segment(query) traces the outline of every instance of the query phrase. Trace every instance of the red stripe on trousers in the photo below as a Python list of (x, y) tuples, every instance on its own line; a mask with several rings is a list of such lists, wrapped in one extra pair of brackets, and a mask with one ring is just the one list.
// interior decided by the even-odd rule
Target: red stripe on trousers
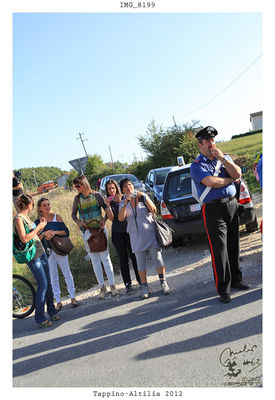
[(203, 204), (202, 207), (202, 211), (204, 224), (206, 231), (210, 247), (211, 255), (212, 259), (212, 263), (214, 272), (215, 280), (216, 289), (218, 290), (218, 279), (215, 262), (213, 249), (210, 238), (207, 228), (206, 221), (205, 208), (205, 204)]

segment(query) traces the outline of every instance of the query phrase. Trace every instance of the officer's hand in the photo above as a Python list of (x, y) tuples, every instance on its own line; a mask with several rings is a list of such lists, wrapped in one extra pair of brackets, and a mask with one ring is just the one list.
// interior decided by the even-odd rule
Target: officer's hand
[(224, 155), (222, 151), (216, 147), (214, 149), (214, 147), (210, 149), (210, 150), (214, 157), (221, 161), (223, 160)]

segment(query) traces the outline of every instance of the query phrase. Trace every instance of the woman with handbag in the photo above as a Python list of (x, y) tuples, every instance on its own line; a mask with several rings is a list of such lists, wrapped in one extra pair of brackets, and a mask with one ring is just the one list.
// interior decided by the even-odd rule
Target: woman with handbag
[[(119, 293), (115, 286), (113, 266), (111, 260), (108, 249), (108, 233), (105, 224), (109, 212), (102, 196), (97, 192), (91, 189), (90, 185), (87, 179), (83, 174), (73, 180), (73, 186), (77, 189), (78, 193), (74, 200), (72, 212), (72, 218), (81, 230), (81, 234), (84, 242), (85, 248), (92, 262), (94, 272), (100, 287), (100, 291), (98, 299), (104, 299), (107, 290), (104, 284), (103, 273), (101, 263), (102, 262), (110, 285), (110, 289), (113, 296), (118, 295)], [(105, 218), (102, 217), (101, 212), (102, 207), (106, 212)]]
[[(38, 237), (39, 232), (43, 230), (47, 223), (46, 219), (43, 216), (36, 227), (35, 223), (29, 218), (29, 214), (33, 209), (34, 203), (31, 195), (22, 194), (17, 200), (17, 205), (19, 212), (14, 219), (14, 229), (18, 236), (22, 245), (34, 240), (36, 249), (33, 259), (27, 262), (27, 264), (35, 278), (37, 285), (35, 300), (35, 319), (39, 327), (44, 328), (52, 326), (52, 321), (57, 321), (61, 318), (57, 314), (54, 305), (52, 288), (50, 278), (48, 260), (44, 249), (41, 242)], [(47, 312), (50, 316), (50, 320), (46, 319), (44, 312), (45, 302), (47, 306)]]
[(127, 232), (127, 222), (126, 220), (122, 222), (118, 220), (119, 206), (122, 196), (118, 184), (114, 179), (111, 179), (106, 182), (106, 186), (105, 190), (108, 197), (105, 200), (106, 205), (109, 212), (108, 216), (112, 223), (112, 241), (115, 248), (117, 252), (119, 257), (121, 274), (126, 288), (126, 293), (129, 294), (133, 293), (132, 283), (129, 268), (129, 257), (131, 258), (133, 267), (135, 274), (137, 282), (141, 284), (140, 276), (139, 276), (136, 258), (134, 253), (132, 251), (129, 234)]
[(146, 258), (147, 252), (149, 252), (156, 266), (160, 281), (162, 291), (165, 295), (171, 293), (165, 277), (165, 267), (159, 245), (156, 238), (154, 224), (154, 220), (151, 214), (156, 212), (156, 208), (153, 202), (143, 193), (135, 191), (133, 183), (128, 179), (123, 179), (120, 183), (121, 190), (125, 195), (125, 199), (120, 202), (118, 218), (120, 222), (127, 219), (127, 232), (129, 233), (132, 249), (136, 256), (138, 268), (142, 286), (141, 291), (143, 299), (148, 298), (149, 292), (147, 283), (146, 262)]
[(48, 254), (48, 259), (51, 281), (54, 297), (56, 300), (56, 310), (59, 311), (62, 307), (61, 296), (60, 298), (61, 292), (59, 283), (58, 264), (64, 277), (71, 300), (72, 307), (78, 307), (78, 302), (75, 298), (75, 289), (73, 277), (70, 268), (68, 254), (64, 255), (58, 254), (54, 248), (53, 239), (56, 235), (69, 237), (69, 231), (62, 219), (61, 216), (52, 212), (49, 200), (42, 196), (37, 203), (37, 209), (38, 219), (35, 223), (42, 217), (46, 218), (47, 224), (39, 236), (39, 237), (43, 245), (45, 242), (46, 251)]

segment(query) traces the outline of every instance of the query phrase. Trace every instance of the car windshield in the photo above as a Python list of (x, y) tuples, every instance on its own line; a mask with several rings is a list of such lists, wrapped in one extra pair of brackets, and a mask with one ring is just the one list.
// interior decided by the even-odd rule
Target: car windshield
[(168, 194), (169, 198), (177, 198), (186, 195), (191, 194), (192, 190), (191, 189), (191, 184), (190, 171), (186, 171), (179, 174), (172, 175), (169, 180), (168, 189)]
[(117, 181), (118, 182), (119, 182), (124, 179), (128, 179), (132, 181), (134, 183), (140, 182), (139, 181), (134, 175), (130, 174), (126, 174), (124, 175), (114, 175), (109, 177), (109, 179), (113, 179)]
[(156, 172), (156, 185), (163, 185), (166, 177), (170, 169), (171, 168), (169, 168), (159, 171)]

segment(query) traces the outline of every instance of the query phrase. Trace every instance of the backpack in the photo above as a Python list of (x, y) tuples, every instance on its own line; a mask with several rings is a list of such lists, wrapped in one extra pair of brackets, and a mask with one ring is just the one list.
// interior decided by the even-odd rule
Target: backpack
[[(28, 242), (26, 244), (22, 243), (17, 233), (15, 228), (14, 227), (13, 238), (13, 255), (18, 264), (22, 264), (26, 263), (34, 259), (36, 252), (36, 246), (35, 241), (36, 240), (32, 239)], [(27, 235), (30, 231), (24, 219), (22, 218)]]

